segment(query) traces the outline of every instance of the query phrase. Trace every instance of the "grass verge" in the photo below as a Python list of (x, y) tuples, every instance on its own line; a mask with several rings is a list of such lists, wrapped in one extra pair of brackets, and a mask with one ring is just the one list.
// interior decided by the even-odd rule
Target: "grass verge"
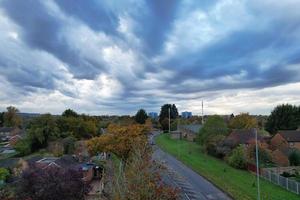
[[(195, 143), (190, 142), (183, 140), (174, 140), (170, 138), (168, 134), (162, 134), (156, 137), (156, 144), (164, 150), (174, 156), (188, 166), (198, 173), (205, 177), (214, 184), (237, 200), (255, 200), (257, 197), (256, 183), (256, 179), (255, 175), (243, 170), (239, 170), (231, 167), (224, 162), (201, 152), (201, 146)], [(280, 187), (261, 179), (260, 183), (261, 193), (261, 200), (299, 200), (300, 196), (288, 191), (287, 191)]]

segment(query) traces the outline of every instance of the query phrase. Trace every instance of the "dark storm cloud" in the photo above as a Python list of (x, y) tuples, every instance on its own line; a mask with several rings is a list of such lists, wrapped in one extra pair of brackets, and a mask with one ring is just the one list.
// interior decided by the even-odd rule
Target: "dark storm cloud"
[[(202, 1), (152, 0), (104, 1), (89, 0), (51, 0), (47, 1), (39, 0), (2, 0), (0, 4), (0, 15), (4, 15), (10, 20), (0, 19), (0, 23), (5, 25), (0, 36), (2, 43), (0, 47), (0, 78), (4, 77), (5, 81), (0, 81), (0, 88), (5, 88), (10, 83), (22, 95), (31, 94), (44, 89), (48, 91), (58, 91), (67, 98), (78, 99), (85, 102), (129, 113), (139, 107), (143, 107), (153, 110), (168, 101), (193, 100), (203, 97), (203, 93), (214, 93), (214, 98), (226, 90), (259, 89), (300, 82), (300, 15), (293, 9), (295, 4), (281, 3), (285, 5), (265, 3), (258, 7), (255, 2), (233, 1), (216, 1), (208, 0)], [(224, 5), (237, 12), (223, 13)], [(11, 30), (9, 24), (16, 24), (17, 28)], [(105, 75), (104, 81), (98, 77)], [(91, 110), (92, 106), (86, 109)]]
[(87, 59), (83, 60), (78, 56), (79, 52), (67, 43), (65, 39), (61, 37), (62, 29), (65, 25), (62, 20), (55, 16), (50, 13), (42, 2), (43, 1), (37, 0), (20, 1), (16, 0), (6, 0), (1, 3), (4, 9), (11, 19), (23, 28), (22, 32), (22, 36), (25, 42), (29, 45), (34, 49), (39, 49), (44, 50), (52, 54), (64, 62), (71, 66), (70, 70), (73, 72), (76, 77), (81, 78), (86, 78), (91, 79), (95, 77), (95, 72), (99, 72), (103, 68), (101, 64), (97, 63)]
[(80, 0), (75, 2), (72, 0), (55, 0), (55, 1), (63, 11), (64, 11), (69, 15), (73, 16), (81, 20), (88, 25), (88, 26), (97, 31), (103, 31), (107, 33), (108, 34), (116, 34), (116, 29), (118, 25), (118, 17), (107, 5), (104, 1), (89, 0), (89, 1), (84, 0)]

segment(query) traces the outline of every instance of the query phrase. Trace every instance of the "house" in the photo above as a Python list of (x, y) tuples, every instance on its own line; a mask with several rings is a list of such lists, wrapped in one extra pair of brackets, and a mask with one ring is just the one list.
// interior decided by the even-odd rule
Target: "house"
[[(224, 142), (227, 144), (229, 144), (233, 147), (235, 147), (239, 145), (243, 145), (243, 146), (247, 147), (255, 142), (255, 137), (256, 137), (254, 129), (235, 129), (237, 130), (233, 130), (230, 135), (226, 138)], [(265, 144), (265, 138), (262, 136), (258, 134), (257, 137), (258, 140), (261, 146)]]
[(95, 178), (100, 178), (102, 174), (102, 168), (93, 163), (88, 162), (86, 163), (79, 163), (78, 157), (69, 155), (65, 155), (59, 158), (57, 157), (48, 157), (40, 159), (35, 162), (35, 167), (40, 167), (38, 168), (46, 169), (52, 167), (63, 169), (71, 169), (80, 171), (82, 174), (82, 179), (86, 182), (90, 182)]
[(20, 129), (17, 127), (1, 127), (0, 130), (0, 141), (4, 143), (6, 147), (13, 147), (18, 141), (24, 137), (25, 133), (25, 131)]
[(178, 131), (171, 131), (170, 135), (172, 139), (181, 139), (182, 137), (181, 132), (177, 130)]
[(289, 166), (289, 155), (292, 151), (292, 149), (288, 148), (280, 148), (282, 149), (277, 149), (271, 152), (271, 158), (273, 163), (279, 166), (284, 167)]
[(22, 130), (17, 127), (0, 127), (0, 136), (16, 135), (17, 134)]
[(280, 130), (271, 140), (272, 149), (273, 148), (279, 148), (283, 147), (285, 148), (287, 147), (292, 148), (296, 148), (300, 150), (300, 130)]
[(193, 124), (189, 125), (182, 125), (178, 127), (180, 128), (178, 128), (182, 135), (182, 138), (186, 138), (189, 141), (195, 141), (196, 137), (199, 132), (199, 131), (202, 127), (202, 125), (198, 124)]

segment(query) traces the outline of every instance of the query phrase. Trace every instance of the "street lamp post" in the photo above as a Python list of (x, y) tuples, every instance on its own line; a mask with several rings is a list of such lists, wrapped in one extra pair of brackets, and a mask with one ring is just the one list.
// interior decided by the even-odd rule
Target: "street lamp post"
[(260, 200), (260, 179), (259, 175), (260, 177), (259, 172), (259, 161), (258, 154), (259, 156), (258, 147), (258, 142), (257, 133), (257, 129), (254, 129), (255, 133), (256, 149), (256, 167), (257, 183), (257, 200)]
[(169, 134), (170, 132), (170, 107), (168, 111), (169, 111)]

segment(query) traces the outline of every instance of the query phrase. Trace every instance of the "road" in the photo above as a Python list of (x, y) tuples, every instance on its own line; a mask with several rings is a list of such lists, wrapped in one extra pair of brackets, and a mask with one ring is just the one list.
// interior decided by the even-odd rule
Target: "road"
[(181, 195), (182, 199), (193, 200), (231, 200), (231, 198), (204, 178), (182, 163), (172, 156), (162, 151), (157, 145), (153, 145), (154, 152), (153, 154), (153, 158), (161, 163), (166, 166), (168, 175), (172, 180), (174, 185), (178, 186), (181, 190), (182, 194)]

